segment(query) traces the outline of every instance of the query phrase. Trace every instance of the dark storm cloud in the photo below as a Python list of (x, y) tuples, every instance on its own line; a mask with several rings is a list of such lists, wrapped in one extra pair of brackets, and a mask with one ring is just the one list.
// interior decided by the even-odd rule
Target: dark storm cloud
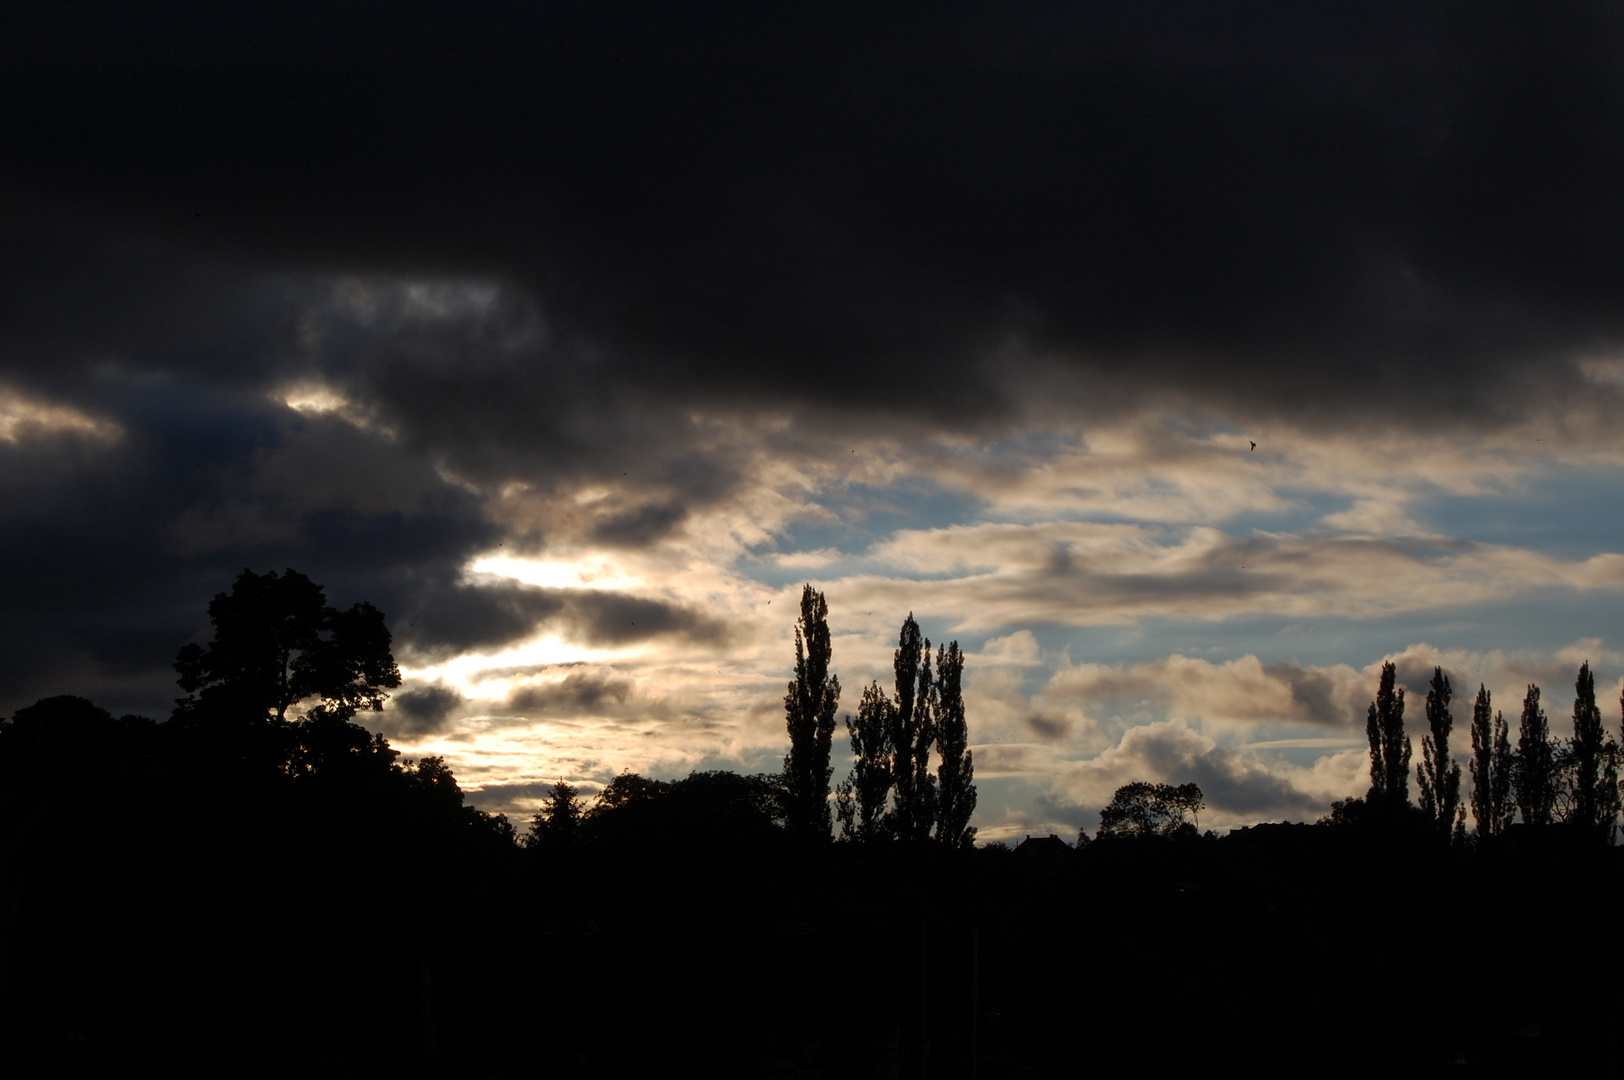
[(1070, 734), (1072, 722), (1062, 717), (1049, 717), (1039, 714), (1031, 714), (1025, 719), (1026, 727), (1039, 739), (1046, 742), (1056, 742)]
[(1286, 779), (1272, 774), (1261, 768), (1244, 764), (1233, 751), (1217, 747), (1191, 762), (1190, 777), (1202, 790), (1208, 804), (1214, 810), (1244, 817), (1264, 818), (1275, 815), (1314, 816), (1323, 808), (1318, 800), (1296, 788)]
[(429, 657), (442, 657), (472, 649), (492, 649), (525, 637), (541, 629), (555, 630), (571, 641), (593, 646), (618, 646), (659, 637), (672, 637), (697, 643), (720, 644), (728, 639), (727, 625), (704, 614), (669, 603), (603, 590), (575, 589), (548, 589), (513, 583), (465, 584), (422, 582), (411, 588), (397, 623), (407, 642)]
[(510, 693), (504, 703), (504, 711), (515, 714), (532, 715), (544, 712), (566, 717), (592, 713), (624, 704), (634, 691), (629, 680), (587, 672), (570, 674), (558, 682), (523, 686)]
[(1624, 150), (1616, 8), (1365, 4), (1328, 13), (1274, 5), (960, 5), (943, 14), (786, 13), (636, 4), (524, 11), (516, 6), (428, 9), (410, 26), (372, 21), (189, 11), (158, 37), (146, 18), (33, 25), (10, 46), (6, 173), (14, 189), (281, 267), (482, 275), (518, 283), (564, 326), (601, 345), (625, 387), (720, 398), (852, 401), (941, 418), (995, 412), (1008, 371), (986, 364), (1042, 355), (1081, 371), (1099, 394), (1178, 391), (1267, 413), (1313, 412), (1355, 420), (1376, 404), (1462, 420), (1502, 399), (1506, 389), (1560, 393), (1560, 359), (1619, 341)]
[(1294, 703), (1301, 707), (1304, 718), (1320, 723), (1329, 724), (1347, 723), (1349, 718), (1336, 700), (1337, 686), (1328, 673), (1307, 668), (1295, 661), (1265, 664), (1262, 671), (1270, 677), (1282, 680), (1289, 686)]
[(681, 508), (667, 505), (646, 505), (632, 511), (614, 516), (597, 524), (591, 532), (592, 538), (598, 542), (616, 546), (642, 546), (668, 533), (680, 523), (686, 514)]
[(408, 690), (393, 697), (385, 714), (387, 733), (417, 736), (437, 733), (446, 729), (451, 716), (465, 701), (460, 692), (442, 683), (433, 683)]
[[(65, 434), (0, 447), (0, 694), (12, 708), (44, 693), (108, 686), (107, 708), (161, 712), (174, 692), (166, 666), (178, 644), (206, 631), (205, 604), (241, 570), (295, 566), (325, 584), (334, 603), (368, 598), (389, 613), (401, 645), (431, 655), (511, 640), (550, 618), (584, 640), (612, 645), (659, 633), (721, 641), (721, 627), (654, 601), (467, 588), (458, 582), (466, 558), (503, 538), (542, 541), (542, 527), (494, 522), (485, 497), (516, 478), (542, 491), (606, 479), (622, 485), (579, 530), (601, 542), (640, 547), (669, 536), (740, 483), (749, 451), (713, 434), (696, 450), (694, 411), (786, 411), (825, 431), (1010, 423), (1029, 392), (1079, 379), (1083, 396), (1046, 399), (1101, 410), (1172, 400), (1325, 424), (1419, 417), (1434, 425), (1491, 424), (1574, 391), (1571, 357), (1624, 339), (1624, 104), (1616, 8), (1496, 6), (1061, 5), (878, 10), (708, 5), (444, 5), (403, 19), (359, 9), (48, 7), (0, 16), (0, 242), (0, 381), (119, 427), (112, 442)], [(297, 419), (271, 393), (305, 377), (342, 391), (364, 415)]]

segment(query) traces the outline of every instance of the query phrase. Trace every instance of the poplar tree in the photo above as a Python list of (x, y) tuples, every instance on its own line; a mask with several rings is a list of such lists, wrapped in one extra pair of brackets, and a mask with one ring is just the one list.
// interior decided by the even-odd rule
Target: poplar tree
[(1399, 807), (1408, 806), (1408, 784), (1412, 747), (1403, 727), (1404, 693), (1402, 688), (1396, 688), (1396, 666), (1390, 662), (1383, 665), (1376, 700), (1370, 705), (1367, 717), (1367, 737), (1369, 742), (1371, 787), (1367, 797), (1367, 803)]
[(1417, 769), (1420, 807), (1437, 831), (1446, 838), (1461, 827), (1465, 809), (1459, 803), (1461, 772), (1459, 765), (1451, 760), (1448, 743), (1453, 724), (1450, 708), (1452, 689), (1448, 677), (1437, 666), (1425, 700), (1425, 712), (1431, 733), (1423, 738), (1423, 762)]
[(931, 670), (930, 642), (923, 638), (911, 612), (901, 627), (898, 647), (894, 655), (895, 695), (890, 713), (891, 770), (895, 796), (893, 809), (894, 833), (901, 840), (928, 840), (934, 819), (934, 784), (928, 770), (929, 754), (933, 739), (931, 720), (934, 706), (934, 683)]
[(1491, 695), (1481, 683), (1474, 703), (1471, 733), (1473, 752), (1470, 768), (1473, 782), (1471, 806), (1479, 837), (1495, 837), (1503, 834), (1512, 817), (1511, 784), (1513, 757), (1509, 742), (1508, 726), (1502, 714), (1491, 712)]
[(1618, 746), (1605, 731), (1595, 696), (1594, 675), (1587, 662), (1580, 667), (1575, 686), (1576, 694), (1573, 709), (1574, 734), (1564, 749), (1564, 764), (1570, 779), (1570, 796), (1567, 821), (1580, 833), (1605, 843), (1611, 841), (1619, 811)]
[(863, 691), (856, 717), (846, 716), (845, 722), (853, 757), (852, 770), (837, 789), (837, 805), (843, 840), (876, 841), (888, 835), (892, 824), (886, 807), (892, 786), (891, 702), (877, 682), (871, 682)]
[(828, 608), (823, 594), (806, 584), (803, 589), (800, 614), (795, 631), (795, 678), (788, 684), (785, 706), (790, 748), (784, 760), (785, 805), (788, 828), (792, 834), (826, 839), (830, 835), (831, 819), (828, 800), (831, 771), (830, 750), (840, 692), (839, 678), (828, 671), (833, 648), (827, 622)]
[(1540, 688), (1534, 684), (1528, 684), (1519, 727), (1519, 738), (1513, 773), (1513, 791), (1523, 822), (1531, 826), (1543, 826), (1551, 823), (1556, 801), (1556, 782), (1554, 752), (1549, 736), (1548, 721), (1540, 703)]
[(949, 847), (966, 848), (972, 847), (976, 830), (968, 824), (976, 805), (976, 790), (973, 780), (973, 757), (968, 745), (968, 732), (962, 693), (963, 655), (955, 641), (938, 651), (936, 662), (936, 706), (932, 724), (941, 760), (936, 773), (937, 816), (935, 838)]

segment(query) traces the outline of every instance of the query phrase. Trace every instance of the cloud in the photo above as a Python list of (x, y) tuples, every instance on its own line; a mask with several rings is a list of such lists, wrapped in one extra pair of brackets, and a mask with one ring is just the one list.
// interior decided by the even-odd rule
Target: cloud
[(384, 713), (394, 722), (389, 725), (389, 734), (413, 737), (434, 734), (447, 730), (452, 714), (466, 702), (457, 690), (440, 681), (413, 687), (394, 695)]
[(1296, 787), (1288, 777), (1276, 774), (1250, 754), (1220, 746), (1210, 737), (1181, 720), (1169, 720), (1129, 728), (1119, 743), (1092, 759), (1071, 765), (1056, 781), (1052, 792), (1074, 805), (1104, 806), (1118, 787), (1137, 780), (1173, 783), (1195, 782), (1202, 790), (1209, 809), (1202, 824), (1215, 826), (1288, 818), (1299, 820), (1316, 817), (1328, 808), (1317, 797)]
[(874, 573), (860, 582), (875, 597), (928, 593), (934, 608), (964, 613), (955, 629), (997, 628), (1025, 622), (1077, 625), (1122, 624), (1150, 617), (1216, 620), (1264, 612), (1291, 617), (1334, 615), (1367, 618), (1510, 598), (1538, 589), (1615, 590), (1624, 585), (1624, 557), (1609, 551), (1581, 559), (1564, 559), (1525, 549), (1433, 536), (1378, 538), (1338, 535), (1251, 534), (1237, 537), (1207, 526), (1171, 531), (1135, 524), (1047, 522), (1037, 524), (993, 523), (900, 531), (873, 551), (875, 562), (911, 576), (950, 575), (906, 584)]
[(21, 442), (67, 436), (114, 442), (122, 433), (118, 425), (92, 416), (74, 407), (46, 402), (0, 385), (0, 442), (16, 444)]
[(572, 672), (564, 676), (561, 680), (521, 685), (509, 694), (504, 703), (504, 709), (515, 714), (533, 716), (546, 712), (560, 716), (599, 715), (612, 711), (617, 713), (633, 693), (633, 683), (628, 679), (591, 672)]
[[(394, 305), (352, 288), (345, 311), (359, 321), (488, 322), (497, 346), (535, 327), (580, 353), (613, 395), (809, 403), (839, 411), (864, 400), (943, 423), (975, 425), (1022, 410), (1031, 399), (1107, 414), (1144, 397), (1252, 413), (1276, 424), (1362, 426), (1381, 416), (1480, 429), (1580, 392), (1569, 360), (1617, 346), (1615, 160), (1606, 134), (1619, 128), (1616, 21), (1587, 9), (1562, 26), (1385, 5), (1361, 9), (1358, 34), (1266, 7), (1012, 10), (974, 5), (945, 20), (858, 19), (834, 41), (793, 14), (758, 17), (747, 31), (697, 11), (615, 21), (537, 11), (485, 40), (455, 19), (392, 31), (387, 64), (367, 33), (263, 38), (275, 55), (345, 58), (284, 67), (226, 63), (206, 29), (103, 66), (28, 45), (30, 86), (10, 115), (5, 180), (18, 198), (67, 204), (82, 215), (134, 219), (146, 232), (308, 272), (394, 267), (411, 286)], [(407, 363), (389, 399), (411, 426), (480, 459), (479, 442), (549, 394), (591, 405), (570, 364), (534, 358), (535, 379), (504, 375), (474, 340), (450, 329), (402, 353), (461, 355), (467, 380), (410, 378)], [(456, 414), (470, 397), (492, 402), (493, 425), (458, 432), (428, 416), (436, 392)], [(124, 81), (117, 122), (100, 111), (114, 75), (131, 67), (166, 77)], [(110, 24), (108, 40), (148, 41), (138, 20)], [(504, 287), (533, 295), (535, 312), (512, 308)], [(586, 423), (612, 423), (610, 409), (585, 409)]]

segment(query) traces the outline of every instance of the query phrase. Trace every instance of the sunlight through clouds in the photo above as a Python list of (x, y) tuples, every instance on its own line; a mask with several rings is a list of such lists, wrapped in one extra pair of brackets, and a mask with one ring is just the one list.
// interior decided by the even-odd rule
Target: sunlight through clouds
[(424, 682), (441, 682), (455, 688), (468, 699), (502, 699), (526, 681), (522, 673), (564, 665), (584, 664), (637, 658), (643, 649), (608, 650), (584, 647), (569, 641), (556, 634), (547, 635), (491, 654), (465, 653), (440, 664), (417, 668), (402, 667), (402, 677)]
[(606, 558), (594, 557), (572, 562), (556, 560), (532, 559), (502, 555), (485, 555), (472, 560), (468, 566), (468, 573), (509, 579), (544, 588), (628, 589), (642, 586), (643, 582)]
[(0, 442), (16, 444), (29, 440), (58, 435), (73, 435), (106, 442), (115, 441), (121, 437), (123, 431), (117, 423), (97, 418), (71, 406), (50, 402), (0, 384)]

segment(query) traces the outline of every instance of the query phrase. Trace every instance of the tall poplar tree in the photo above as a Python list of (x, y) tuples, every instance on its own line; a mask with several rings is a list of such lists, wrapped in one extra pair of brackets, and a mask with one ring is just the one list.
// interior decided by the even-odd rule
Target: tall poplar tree
[(1563, 749), (1563, 763), (1571, 780), (1567, 822), (1579, 832), (1605, 843), (1611, 841), (1619, 812), (1618, 746), (1605, 731), (1595, 696), (1594, 674), (1586, 661), (1580, 668), (1575, 685), (1576, 694), (1573, 709), (1574, 735)]
[(1401, 807), (1408, 805), (1408, 784), (1412, 747), (1403, 727), (1404, 693), (1402, 688), (1396, 688), (1396, 666), (1392, 663), (1384, 663), (1382, 670), (1376, 700), (1370, 705), (1367, 717), (1367, 737), (1369, 742), (1371, 787), (1366, 800), (1369, 804)]
[(853, 756), (852, 770), (837, 788), (837, 809), (841, 823), (842, 839), (872, 842), (889, 835), (892, 824), (887, 805), (892, 785), (891, 702), (877, 682), (871, 682), (863, 691), (856, 717), (846, 716), (845, 723)]
[(1423, 762), (1417, 769), (1420, 807), (1437, 831), (1446, 838), (1459, 829), (1464, 812), (1459, 799), (1461, 774), (1460, 766), (1451, 760), (1448, 744), (1453, 722), (1450, 706), (1452, 690), (1448, 677), (1437, 666), (1425, 700), (1425, 712), (1431, 733), (1423, 738)]
[(894, 788), (893, 818), (895, 835), (902, 840), (924, 840), (929, 838), (934, 818), (934, 784), (928, 770), (929, 755), (934, 736), (931, 723), (934, 701), (934, 683), (931, 670), (930, 642), (923, 638), (911, 612), (902, 625), (894, 658), (895, 692), (891, 712), (892, 777)]
[(1473, 784), (1471, 806), (1479, 837), (1494, 837), (1503, 834), (1514, 813), (1511, 792), (1513, 757), (1509, 742), (1508, 726), (1502, 714), (1492, 713), (1491, 694), (1481, 685), (1474, 703), (1471, 733), (1473, 756), (1470, 765)]
[(828, 801), (830, 774), (830, 750), (840, 692), (839, 678), (828, 671), (833, 649), (827, 622), (828, 608), (823, 594), (806, 584), (803, 590), (800, 613), (795, 632), (795, 678), (789, 683), (785, 699), (786, 723), (791, 746), (784, 760), (787, 824), (792, 834), (825, 839), (830, 835), (831, 817)]
[(935, 839), (950, 847), (963, 848), (972, 847), (976, 830), (968, 824), (975, 808), (977, 795), (973, 779), (973, 757), (968, 745), (968, 732), (962, 693), (963, 655), (955, 641), (938, 650), (936, 664), (936, 704), (933, 726), (941, 760), (937, 770), (937, 815)]
[(1549, 737), (1548, 721), (1540, 703), (1540, 688), (1534, 684), (1528, 684), (1519, 727), (1519, 737), (1513, 773), (1513, 791), (1523, 822), (1531, 826), (1544, 826), (1552, 821), (1556, 800), (1556, 780), (1554, 750)]

